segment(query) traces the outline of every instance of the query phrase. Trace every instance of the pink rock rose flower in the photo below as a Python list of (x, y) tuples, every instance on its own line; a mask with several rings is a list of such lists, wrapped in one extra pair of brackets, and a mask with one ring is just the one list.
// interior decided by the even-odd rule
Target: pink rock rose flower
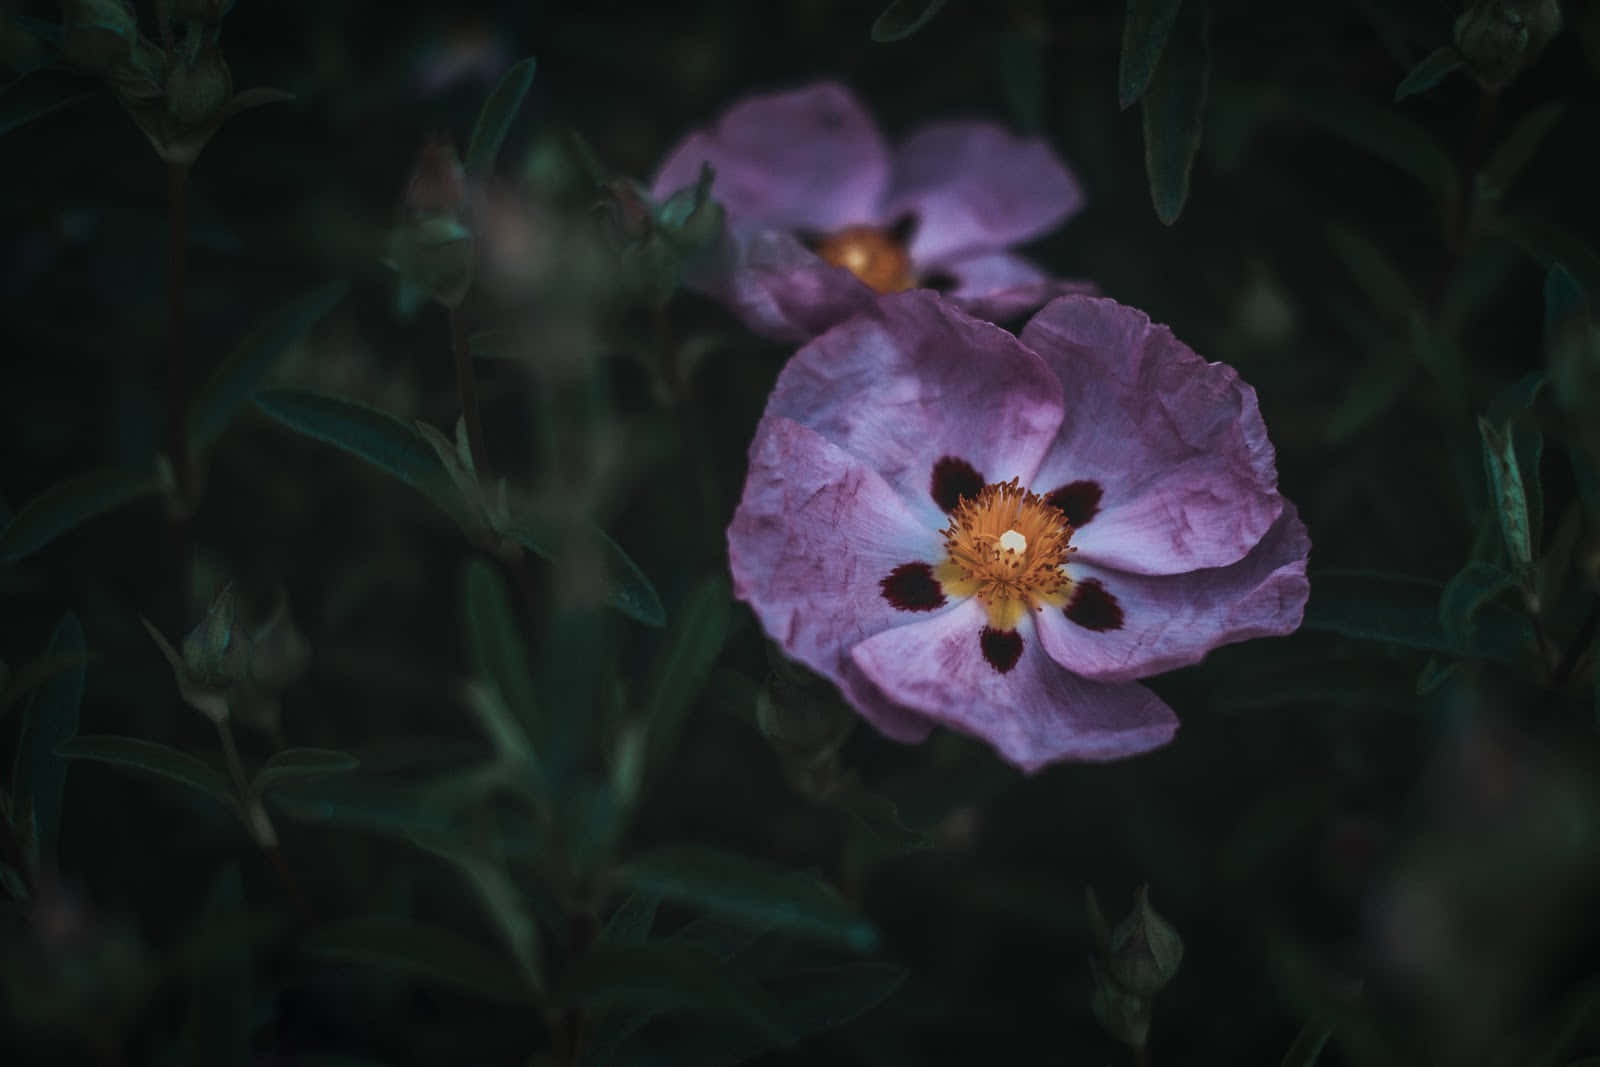
[(1081, 185), (1043, 140), (1016, 137), (992, 122), (948, 121), (924, 125), (893, 150), (850, 90), (827, 81), (795, 90), (749, 97), (725, 112), (713, 127), (690, 134), (668, 154), (651, 188), (659, 201), (696, 181), (705, 162), (714, 169), (712, 196), (721, 202), (729, 218), (726, 245), (718, 265), (689, 279), (691, 284), (727, 304), (752, 330), (780, 340), (805, 340), (870, 305), (875, 294), (926, 286), (943, 289), (952, 300), (980, 318), (999, 319), (1031, 310), (1063, 292), (1093, 290), (1087, 283), (1055, 281), (1027, 260), (1006, 250), (1052, 229), (1082, 208)]
[(1252, 389), (1229, 366), (1205, 361), (1142, 313), (1107, 298), (1068, 295), (1050, 303), (1015, 337), (925, 290), (891, 295), (802, 348), (781, 373), (752, 443), (747, 482), (727, 535), (735, 589), (786, 653), (834, 681), (858, 712), (890, 739), (919, 742), (937, 723), (981, 738), (1026, 772), (1060, 760), (1110, 760), (1167, 743), (1178, 726), (1172, 710), (1135, 679), (1198, 662), (1217, 645), (1296, 630), (1307, 598), (1308, 535), (1293, 506), (1278, 492), (1275, 459)]

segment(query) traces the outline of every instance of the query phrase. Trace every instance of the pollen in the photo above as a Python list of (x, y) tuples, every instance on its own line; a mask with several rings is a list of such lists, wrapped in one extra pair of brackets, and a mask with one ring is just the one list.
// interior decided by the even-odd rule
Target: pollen
[(952, 512), (944, 537), (947, 559), (934, 570), (943, 592), (951, 598), (974, 596), (986, 607), (991, 628), (1004, 631), (1014, 629), (1028, 610), (1042, 610), (1043, 606), (1066, 607), (1073, 586), (1062, 567), (1075, 550), (1069, 543), (1074, 528), (1060, 509), (1045, 502), (1043, 497), (1021, 488), (1016, 478), (1009, 482), (988, 484), (974, 497), (963, 497)]
[(845, 268), (878, 293), (898, 292), (912, 288), (916, 281), (908, 252), (890, 233), (875, 227), (859, 225), (848, 227), (824, 238), (815, 250), (826, 263)]

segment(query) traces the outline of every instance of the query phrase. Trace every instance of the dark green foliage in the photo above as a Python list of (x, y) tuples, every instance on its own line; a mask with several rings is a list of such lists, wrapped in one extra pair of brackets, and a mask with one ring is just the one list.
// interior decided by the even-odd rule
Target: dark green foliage
[(74, 477), (51, 487), (22, 505), (0, 533), (0, 563), (10, 563), (22, 559), (87, 521), (105, 514), (142, 497), (154, 494), (159, 489), (159, 481), (153, 473), (117, 468), (105, 468)]
[(326, 960), (382, 969), (409, 979), (451, 986), (487, 1000), (523, 1004), (529, 1003), (530, 994), (514, 964), (448, 930), (407, 919), (377, 916), (346, 918), (310, 931), (300, 942), (300, 951)]
[(1143, 97), (1154, 77), (1182, 5), (1182, 0), (1128, 0), (1124, 22), (1118, 76), (1118, 103), (1124, 111)]
[(527, 58), (514, 65), (503, 76), (480, 110), (473, 127), (464, 162), (469, 175), (481, 181), (491, 174), (504, 142), (533, 82), (536, 66), (534, 58)]
[(1414, 95), (1425, 92), (1438, 84), (1446, 77), (1463, 66), (1465, 60), (1453, 45), (1444, 45), (1429, 53), (1411, 70), (1395, 89), (1394, 98), (1396, 103)]
[(1151, 67), (1162, 58), (1142, 97), (1142, 108), (1146, 170), (1156, 214), (1165, 225), (1174, 225), (1188, 198), (1191, 176), (1202, 137), (1212, 58), (1208, 36), (1211, 18), (1207, 0), (1193, 0), (1177, 14), (1166, 48), (1150, 60)]
[(893, 0), (873, 22), (870, 33), (872, 41), (883, 43), (889, 43), (905, 39), (915, 33), (928, 23), (944, 5), (947, 0)]

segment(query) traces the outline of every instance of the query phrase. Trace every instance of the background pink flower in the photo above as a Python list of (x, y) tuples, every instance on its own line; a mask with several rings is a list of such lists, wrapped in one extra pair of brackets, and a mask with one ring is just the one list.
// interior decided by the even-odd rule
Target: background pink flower
[(807, 339), (869, 305), (875, 292), (893, 292), (927, 284), (946, 290), (950, 298), (975, 315), (994, 320), (1030, 310), (1059, 294), (1093, 288), (1082, 282), (1058, 282), (1008, 248), (1053, 229), (1081, 208), (1084, 196), (1077, 180), (1042, 139), (1016, 137), (991, 122), (953, 121), (924, 125), (892, 151), (853, 93), (839, 83), (823, 82), (800, 89), (750, 97), (731, 107), (713, 127), (692, 133), (669, 153), (652, 186), (658, 200), (694, 183), (704, 162), (716, 171), (712, 193), (725, 207), (729, 221), (728, 246), (718, 270), (694, 280), (698, 287), (728, 304), (753, 330), (780, 339)]
[(1028, 772), (1060, 759), (1101, 760), (1137, 754), (1169, 741), (1178, 724), (1170, 708), (1134, 679), (1196, 662), (1220, 644), (1295, 630), (1306, 604), (1308, 538), (1295, 508), (1278, 493), (1274, 457), (1252, 390), (1225, 364), (1207, 363), (1142, 313), (1105, 298), (1067, 296), (1048, 304), (1016, 338), (925, 290), (889, 296), (800, 350), (781, 374), (752, 445), (746, 487), (728, 533), (734, 587), (788, 654), (835, 681), (852, 704), (887, 737), (916, 742), (938, 723), (978, 736)]

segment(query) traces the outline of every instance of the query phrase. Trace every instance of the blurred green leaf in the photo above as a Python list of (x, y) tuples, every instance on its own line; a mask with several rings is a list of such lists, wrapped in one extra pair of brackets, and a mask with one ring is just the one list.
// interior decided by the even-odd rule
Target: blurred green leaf
[(1506, 427), (1494, 425), (1480, 415), (1478, 422), (1485, 466), (1491, 486), (1491, 503), (1498, 515), (1505, 546), (1513, 564), (1520, 572), (1530, 566), (1533, 560), (1533, 547), (1527, 500), (1520, 468), (1511, 435)]
[(674, 752), (685, 721), (722, 648), (732, 621), (732, 600), (728, 580), (721, 574), (701, 580), (686, 596), (664, 638), (663, 645), (653, 661), (644, 692), (650, 694), (644, 711), (648, 732), (648, 774), (657, 774)]
[(357, 757), (339, 751), (303, 747), (285, 749), (276, 753), (266, 761), (255, 776), (250, 789), (258, 797), (270, 789), (285, 782), (323, 777), (348, 772), (360, 766)]
[(81, 80), (65, 81), (58, 77), (41, 72), (36, 74), (25, 74), (0, 89), (0, 136), (46, 115), (94, 97), (96, 92), (82, 90)]
[(183, 1039), (190, 1063), (241, 1064), (250, 1060), (249, 1044), (253, 1021), (252, 973), (249, 937), (220, 936), (230, 925), (236, 931), (244, 926), (245, 897), (240, 863), (233, 861), (226, 864), (211, 883), (200, 922), (207, 936), (207, 958), (194, 976)]
[(1281, 1067), (1313, 1067), (1333, 1033), (1333, 1026), (1320, 1022), (1308, 1022), (1301, 1029), (1281, 1062)]
[(1468, 667), (1468, 661), (1435, 655), (1430, 657), (1419, 674), (1415, 686), (1416, 695), (1420, 697), (1429, 695)]
[(161, 484), (153, 472), (113, 468), (104, 468), (70, 478), (45, 490), (24, 504), (0, 533), (0, 563), (16, 562), (87, 521), (116, 509), (134, 500), (157, 493)]
[(852, 777), (826, 798), (829, 805), (849, 816), (881, 859), (929, 847), (930, 843), (926, 835), (905, 825), (894, 802), (886, 797), (868, 790), (857, 778)]
[[(597, 527), (589, 527), (589, 534), (602, 549), (610, 587), (609, 604), (625, 615), (649, 626), (662, 626), (665, 620), (665, 613), (654, 587), (635, 563), (611, 537)], [(543, 525), (524, 517), (501, 532), (540, 558), (559, 563), (558, 553), (552, 547), (559, 542)]]
[(1394, 351), (1378, 353), (1352, 376), (1343, 398), (1331, 412), (1324, 430), (1324, 438), (1329, 445), (1343, 444), (1353, 438), (1393, 408), (1403, 395), (1415, 376), (1416, 368), (1412, 361), (1402, 358)]
[(1465, 566), (1446, 585), (1439, 601), (1439, 619), (1447, 634), (1461, 647), (1467, 647), (1471, 641), (1476, 618), (1486, 605), (1501, 593), (1518, 586), (1518, 578), (1498, 565), (1473, 560)]
[(1465, 646), (1450, 636), (1439, 621), (1439, 605), (1445, 588), (1438, 582), (1405, 576), (1361, 571), (1325, 571), (1312, 575), (1310, 600), (1306, 610), (1304, 626), (1308, 630), (1333, 632), (1344, 636), (1459, 656), (1514, 663), (1526, 650), (1532, 638), (1527, 621), (1521, 614), (1491, 602), (1483, 605), (1472, 641)]
[(1566, 324), (1575, 320), (1583, 320), (1588, 318), (1587, 297), (1582, 287), (1567, 269), (1560, 262), (1554, 262), (1548, 268), (1544, 285), (1544, 335), (1546, 347), (1552, 345)]
[(229, 422), (255, 391), (260, 382), (287, 350), (300, 341), (310, 329), (344, 299), (350, 287), (347, 282), (339, 281), (324, 285), (301, 295), (256, 324), (220, 363), (205, 386), (197, 392), (190, 410), (188, 427), (191, 440), (198, 450), (209, 448), (219, 438)]
[(1463, 358), (1456, 344), (1435, 327), (1429, 319), (1419, 312), (1412, 315), (1408, 325), (1412, 349), (1418, 362), (1435, 382), (1453, 419), (1463, 419), (1470, 412), (1463, 368)]
[(532, 742), (535, 752), (546, 751), (551, 724), (546, 721), (530, 670), (526, 639), (518, 622), (509, 591), (499, 569), (482, 558), (472, 558), (466, 565), (462, 583), (461, 606), (465, 642), (472, 671), (495, 687), (526, 738)]
[(1326, 236), (1331, 247), (1374, 308), (1393, 323), (1406, 325), (1422, 312), (1422, 304), (1404, 274), (1382, 249), (1354, 228), (1338, 223), (1330, 223), (1326, 229)]
[(1187, 199), (1194, 160), (1200, 147), (1211, 65), (1209, 38), (1210, 10), (1205, 0), (1193, 0), (1178, 14), (1159, 65), (1143, 97), (1142, 108), (1146, 168), (1156, 215), (1168, 226), (1176, 222)]
[(135, 738), (110, 735), (77, 736), (58, 748), (59, 755), (74, 759), (85, 759), (127, 768), (161, 780), (177, 783), (210, 795), (226, 806), (231, 806), (234, 801), (233, 789), (226, 775), (196, 757), (166, 745)]
[(1458, 174), (1450, 154), (1420, 124), (1351, 94), (1305, 92), (1295, 95), (1295, 102), (1307, 118), (1359, 148), (1410, 174), (1431, 194), (1442, 221), (1455, 219), (1459, 211), (1461, 192)]
[(58, 749), (76, 733), (85, 684), (86, 641), (77, 616), (69, 612), (57, 624), (43, 658), (65, 660), (77, 664), (57, 673), (37, 688), (24, 719), (15, 775), (12, 780), (13, 800), (23, 812), (31, 813), (32, 829), (31, 839), (37, 851), (32, 860), (53, 870), (55, 863), (67, 766)]
[[(1013, 122), (1022, 133), (1037, 135), (1045, 128), (1045, 101), (1047, 73), (1043, 44), (1034, 36), (1025, 32), (1006, 31), (995, 34), (993, 47), (1000, 81)], [(717, 340), (702, 337), (696, 339), (703, 347), (708, 343), (715, 345)], [(684, 367), (685, 373), (691, 371), (693, 367)]]
[(597, 943), (572, 967), (555, 996), (556, 1003), (595, 1009), (631, 1009), (658, 1013), (678, 1013), (708, 1016), (721, 1020), (736, 1021), (760, 1033), (771, 1045), (789, 1045), (792, 1038), (776, 1019), (781, 1008), (753, 985), (739, 982), (714, 955), (690, 944), (659, 941), (645, 944), (627, 945)]
[(1600, 292), (1600, 255), (1568, 226), (1525, 214), (1496, 214), (1487, 225), (1488, 231), (1506, 239), (1547, 270), (1560, 263), (1578, 281), (1587, 293)]
[(1438, 84), (1451, 73), (1463, 67), (1465, 62), (1459, 51), (1452, 45), (1447, 44), (1436, 49), (1412, 68), (1396, 88), (1393, 100), (1397, 103), (1411, 96), (1427, 91)]
[(601, 942), (616, 944), (639, 944), (647, 939), (660, 904), (660, 898), (646, 893), (633, 893), (626, 898), (612, 914), (598, 936)]
[(1124, 111), (1144, 96), (1157, 70), (1168, 39), (1180, 10), (1182, 0), (1127, 0), (1124, 19), (1118, 75), (1119, 107)]
[(537, 992), (542, 992), (545, 986), (539, 929), (528, 909), (523, 896), (506, 871), (502, 859), (484, 854), (478, 844), (467, 845), (458, 833), (439, 833), (431, 831), (414, 831), (408, 836), (414, 844), (452, 863), (477, 893), (486, 911), (502, 935), (525, 976), (527, 985)]
[(1499, 198), (1507, 192), (1548, 135), (1565, 115), (1567, 101), (1552, 101), (1528, 112), (1520, 118), (1512, 131), (1496, 149), (1481, 172), (1479, 179), (1490, 197)]
[(1546, 384), (1543, 371), (1533, 371), (1502, 389), (1490, 403), (1486, 415), (1492, 424), (1506, 428), (1521, 476), (1527, 509), (1532, 550), (1536, 557), (1540, 551), (1544, 513), (1543, 489), (1540, 472), (1543, 454), (1543, 434), (1532, 412)]
[(368, 916), (340, 920), (312, 931), (301, 943), (301, 951), (325, 960), (381, 968), (409, 978), (449, 986), (491, 1001), (525, 1005), (531, 1003), (534, 994), (512, 963), (447, 929), (400, 917)]
[(94, 657), (84, 652), (71, 655), (42, 655), (13, 670), (0, 681), (0, 719), (4, 718), (7, 711), (24, 697), (64, 673), (85, 667)]
[(835, 942), (857, 951), (871, 951), (878, 942), (877, 930), (829, 887), (812, 877), (775, 868), (754, 859), (701, 846), (683, 845), (658, 849), (630, 863), (622, 876), (631, 887), (712, 912), (769, 924), (774, 929)]
[(485, 180), (493, 171), (496, 160), (511, 126), (521, 108), (533, 82), (536, 66), (535, 60), (530, 56), (513, 65), (502, 77), (483, 105), (475, 121), (467, 151), (465, 165), (468, 175), (480, 181)]
[(893, 0), (887, 8), (883, 10), (875, 20), (870, 31), (871, 40), (880, 43), (890, 43), (905, 39), (919, 30), (931, 20), (945, 4), (946, 0)]
[(268, 796), (272, 806), (292, 818), (339, 828), (374, 833), (406, 841), (417, 831), (447, 833), (453, 829), (448, 810), (435, 803), (427, 790), (409, 786), (387, 784), (357, 777), (283, 782)]

